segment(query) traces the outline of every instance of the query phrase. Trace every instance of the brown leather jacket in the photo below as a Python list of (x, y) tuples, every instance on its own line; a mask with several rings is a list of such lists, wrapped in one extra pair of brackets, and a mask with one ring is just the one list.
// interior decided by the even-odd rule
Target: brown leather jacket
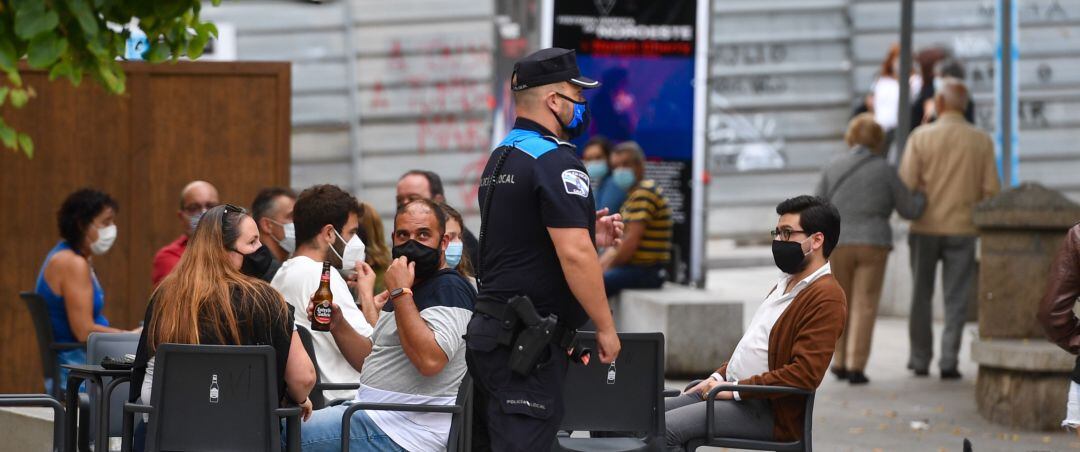
[(1080, 354), (1080, 320), (1072, 311), (1080, 296), (1080, 223), (1069, 230), (1051, 268), (1047, 290), (1038, 311), (1038, 319), (1050, 340), (1072, 354)]

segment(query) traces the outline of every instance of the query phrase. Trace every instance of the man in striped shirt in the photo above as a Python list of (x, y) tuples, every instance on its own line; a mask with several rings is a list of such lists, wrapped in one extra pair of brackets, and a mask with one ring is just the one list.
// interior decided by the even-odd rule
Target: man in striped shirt
[(618, 294), (621, 290), (631, 288), (659, 288), (666, 278), (666, 267), (671, 259), (673, 219), (671, 210), (660, 186), (655, 181), (644, 179), (644, 152), (637, 143), (631, 141), (619, 144), (613, 149), (611, 157), (612, 171), (611, 178), (618, 187), (629, 193), (621, 208), (625, 229), (621, 245), (606, 249), (601, 257), (606, 291), (608, 295)]

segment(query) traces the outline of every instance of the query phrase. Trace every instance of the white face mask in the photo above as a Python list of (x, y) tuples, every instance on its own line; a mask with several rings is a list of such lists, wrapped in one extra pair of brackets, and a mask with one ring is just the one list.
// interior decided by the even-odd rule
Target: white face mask
[(279, 240), (275, 238), (281, 246), (287, 253), (292, 254), (295, 250), (296, 243), (295, 228), (294, 223), (289, 223), (285, 224), (279, 223), (273, 220), (269, 220), (273, 223), (282, 227), (284, 231), (284, 238)]
[[(345, 247), (342, 253), (338, 254), (337, 250), (331, 245), (330, 250), (341, 259), (342, 263), (341, 269), (344, 274), (348, 274), (355, 272), (356, 262), (365, 260), (366, 245), (360, 240), (358, 235), (354, 235), (350, 240), (346, 242)], [(341, 240), (345, 242), (341, 235), (334, 231), (336, 236)]]
[(107, 252), (112, 246), (114, 244), (118, 234), (117, 226), (115, 224), (104, 227), (97, 228), (99, 238), (96, 241), (90, 244), (91, 252), (95, 255), (101, 255)]

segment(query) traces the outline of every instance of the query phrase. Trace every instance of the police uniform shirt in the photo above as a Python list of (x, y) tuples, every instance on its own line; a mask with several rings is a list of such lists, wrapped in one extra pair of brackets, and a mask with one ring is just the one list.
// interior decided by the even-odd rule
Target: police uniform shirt
[[(571, 292), (547, 228), (588, 228), (590, 239), (595, 242), (595, 206), (588, 176), (572, 145), (557, 139), (553, 133), (531, 120), (518, 118), (513, 129), (492, 154), (483, 172), (478, 198), (481, 210), (488, 191), (494, 182), (495, 187), (490, 209), (482, 220), (487, 223), (481, 257), (483, 261), (482, 284), (477, 300), (504, 302), (515, 295), (524, 294), (530, 298), (540, 315), (556, 314), (562, 324), (572, 328), (580, 327), (587, 319), (585, 312)], [(500, 155), (508, 145), (512, 148), (497, 178), (493, 181), (491, 177)]]

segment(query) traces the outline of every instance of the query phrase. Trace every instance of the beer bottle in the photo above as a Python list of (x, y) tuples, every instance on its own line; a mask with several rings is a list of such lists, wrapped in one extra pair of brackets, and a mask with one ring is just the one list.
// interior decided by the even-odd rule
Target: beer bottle
[(314, 331), (329, 332), (332, 315), (332, 310), (331, 305), (333, 301), (333, 295), (330, 286), (330, 264), (328, 261), (323, 263), (322, 273), (320, 279), (320, 285), (313, 297), (314, 307), (311, 328)]

